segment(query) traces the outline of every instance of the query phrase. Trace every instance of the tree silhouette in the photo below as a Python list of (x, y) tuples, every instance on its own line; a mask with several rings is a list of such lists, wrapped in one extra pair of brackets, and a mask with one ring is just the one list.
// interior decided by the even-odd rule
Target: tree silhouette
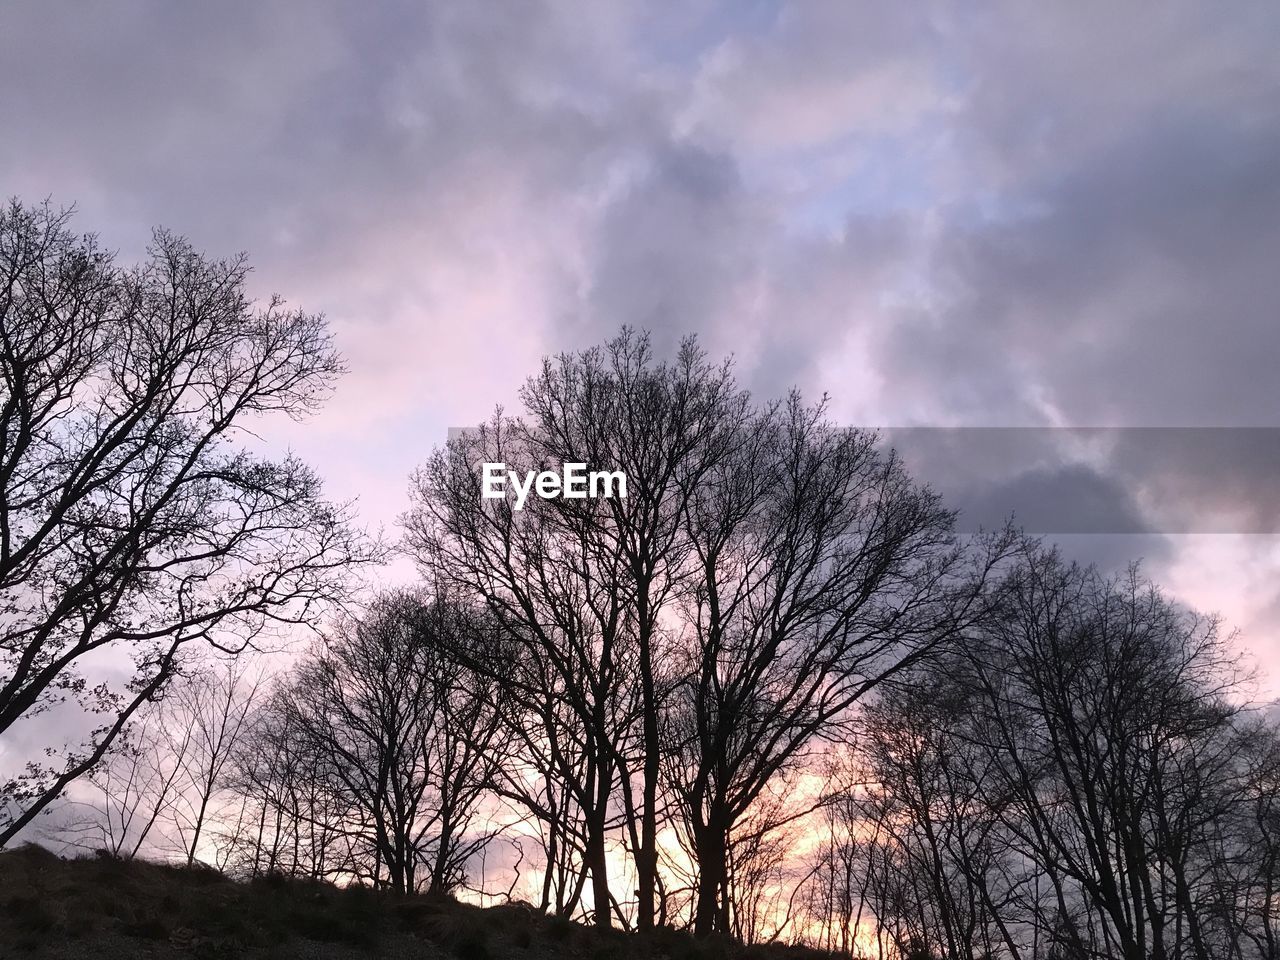
[[(297, 459), (261, 460), (236, 447), (236, 438), (263, 414), (305, 415), (323, 400), (342, 367), (319, 316), (285, 308), (278, 299), (258, 307), (244, 294), (245, 262), (207, 260), (180, 238), (159, 230), (144, 265), (125, 270), (89, 238), (71, 234), (68, 213), (11, 202), (0, 213), (0, 605), (5, 615), (0, 645), (0, 734), (70, 701), (101, 723), (84, 743), (71, 745), (50, 763), (33, 763), (0, 793), (0, 845), (11, 839), (74, 780), (97, 764), (140, 706), (161, 694), (191, 646), (206, 643), (238, 651), (269, 625), (309, 623), (352, 568), (374, 555), (347, 526), (345, 511), (324, 501), (317, 476)], [(113, 689), (94, 676), (106, 654), (133, 660), (133, 675), (124, 689)]]

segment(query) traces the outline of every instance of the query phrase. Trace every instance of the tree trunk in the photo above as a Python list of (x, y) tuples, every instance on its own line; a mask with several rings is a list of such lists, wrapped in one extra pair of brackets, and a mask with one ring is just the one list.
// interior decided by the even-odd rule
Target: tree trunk
[(639, 650), (639, 663), (642, 683), (644, 758), (640, 848), (636, 856), (638, 896), (638, 928), (643, 931), (654, 927), (657, 856), (656, 845), (657, 790), (660, 773), (660, 749), (657, 700), (653, 672), (651, 646), (652, 626), (649, 622), (649, 612), (642, 596), (640, 615), (641, 624)]
[(586, 860), (591, 873), (594, 905), (594, 920), (597, 927), (606, 928), (611, 927), (611, 903), (608, 878), (604, 828), (602, 824), (592, 822), (588, 826), (588, 838), (586, 850)]
[(723, 912), (720, 908), (721, 894), (727, 880), (727, 846), (725, 840), (725, 832), (713, 822), (697, 831), (695, 842), (699, 871), (694, 930), (695, 936), (704, 937), (720, 930)]

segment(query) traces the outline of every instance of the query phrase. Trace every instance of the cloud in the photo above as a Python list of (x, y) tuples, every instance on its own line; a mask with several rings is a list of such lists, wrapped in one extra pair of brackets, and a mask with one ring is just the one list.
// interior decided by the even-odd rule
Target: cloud
[[(1279, 302), (1280, 168), (1280, 63), (1273, 55), (1280, 14), (1263, 2), (1232, 9), (1181, 1), (1155, 9), (1001, 4), (977, 10), (842, 2), (524, 4), (263, 2), (176, 6), (155, 0), (77, 6), (18, 0), (0, 10), (0, 60), (14, 81), (0, 87), (0, 190), (81, 205), (80, 225), (134, 257), (157, 222), (220, 254), (247, 248), (256, 266), (255, 288), (328, 313), (353, 371), (317, 421), (268, 433), (316, 462), (340, 496), (361, 494), (365, 516), (390, 523), (402, 508), (406, 476), (450, 425), (477, 421), (514, 394), (542, 354), (602, 341), (625, 323), (651, 328), (662, 348), (695, 331), (714, 354), (736, 353), (742, 380), (764, 394), (830, 392), (832, 414), (848, 424), (950, 426), (1277, 426), (1280, 406), (1272, 368), (1280, 349)], [(1253, 504), (1266, 519), (1266, 457), (1226, 477), (1198, 470), (1194, 455), (1144, 470), (1116, 451), (1105, 459), (1035, 463), (1003, 474), (983, 496), (1043, 505), (1085, 495), (1124, 529), (1160, 528), (1149, 502)], [(1190, 549), (1183, 541), (1162, 563), (1172, 572)]]

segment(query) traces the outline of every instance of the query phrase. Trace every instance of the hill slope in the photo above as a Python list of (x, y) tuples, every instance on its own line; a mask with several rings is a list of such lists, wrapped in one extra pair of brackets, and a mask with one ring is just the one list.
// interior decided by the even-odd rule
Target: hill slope
[(0, 957), (79, 958), (224, 958), (259, 957), (340, 960), (368, 957), (479, 960), (498, 958), (621, 960), (652, 958), (695, 960), (718, 958), (820, 958), (823, 954), (785, 946), (743, 947), (723, 942), (699, 942), (682, 933), (664, 930), (645, 937), (607, 932), (545, 916), (519, 904), (483, 909), (445, 898), (417, 896), (399, 898), (360, 888), (341, 889), (324, 883), (271, 878), (239, 883), (205, 869), (186, 869), (148, 862), (105, 859), (62, 859), (36, 846), (0, 853)]

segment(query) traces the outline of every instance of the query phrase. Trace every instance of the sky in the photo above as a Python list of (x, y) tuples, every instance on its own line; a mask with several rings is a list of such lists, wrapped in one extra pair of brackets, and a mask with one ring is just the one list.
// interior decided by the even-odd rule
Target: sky
[(900, 428), (918, 473), (964, 510), (965, 523), (1015, 510), (1079, 556), (1113, 568), (1142, 557), (1148, 573), (1186, 603), (1221, 614), (1261, 663), (1260, 695), (1280, 694), (1280, 315), (1280, 7), (1266, 2), (1129, 4), (746, 2), (227, 2), (7, 0), (0, 8), (0, 194), (77, 206), (76, 228), (94, 232), (126, 262), (142, 255), (154, 225), (170, 228), (214, 256), (248, 252), (254, 290), (327, 315), (350, 370), (325, 410), (303, 426), (265, 429), (268, 446), (290, 446), (320, 469), (335, 499), (357, 498), (361, 521), (391, 531), (407, 502), (408, 475), (447, 434), (507, 405), (544, 355), (601, 343), (627, 324), (650, 331), (661, 353), (692, 332), (713, 356), (734, 355), (740, 380), (764, 398), (798, 387), (842, 424)]

